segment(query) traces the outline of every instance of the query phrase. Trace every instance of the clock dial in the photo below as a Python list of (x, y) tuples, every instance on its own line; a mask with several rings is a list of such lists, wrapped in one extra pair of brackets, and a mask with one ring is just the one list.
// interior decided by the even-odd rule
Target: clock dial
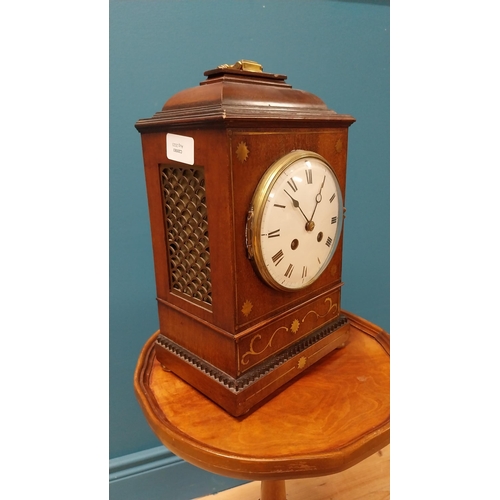
[(271, 166), (262, 178), (256, 190), (252, 203), (253, 211), (251, 234), (254, 266), (261, 277), (266, 283), (278, 289), (291, 291), (301, 289), (311, 284), (321, 275), (333, 256), (340, 237), (343, 214), (343, 203), (339, 184), (333, 170), (321, 156), (312, 152), (299, 150), (287, 154)]

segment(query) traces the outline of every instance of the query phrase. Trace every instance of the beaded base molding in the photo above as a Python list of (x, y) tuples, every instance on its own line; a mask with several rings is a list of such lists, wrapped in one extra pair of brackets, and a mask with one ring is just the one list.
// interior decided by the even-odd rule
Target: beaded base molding
[[(271, 395), (275, 395), (275, 391), (296, 376), (298, 372), (318, 361), (335, 349), (343, 347), (349, 338), (349, 322), (345, 316), (341, 315), (334, 320), (311, 333), (269, 360), (263, 362), (247, 371), (237, 378), (232, 377), (160, 334), (156, 341), (156, 356), (164, 369), (175, 373), (187, 382), (192, 384), (196, 381), (197, 389), (234, 416), (241, 416)], [(199, 385), (200, 372), (203, 376), (203, 384)]]

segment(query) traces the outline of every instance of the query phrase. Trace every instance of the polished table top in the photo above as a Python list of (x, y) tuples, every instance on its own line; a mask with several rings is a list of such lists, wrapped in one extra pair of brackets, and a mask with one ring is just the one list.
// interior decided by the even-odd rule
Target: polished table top
[(149, 424), (162, 443), (174, 453), (189, 462), (208, 471), (234, 478), (256, 480), (279, 480), (332, 474), (347, 469), (389, 444), (390, 414), (390, 366), (388, 334), (377, 326), (355, 315), (344, 311), (351, 324), (351, 336), (347, 345), (327, 356), (307, 370), (276, 396), (251, 413), (239, 418), (233, 417), (175, 375), (162, 369), (155, 357), (154, 348), (155, 333), (145, 345), (138, 361), (134, 381), (134, 387), (141, 407)]

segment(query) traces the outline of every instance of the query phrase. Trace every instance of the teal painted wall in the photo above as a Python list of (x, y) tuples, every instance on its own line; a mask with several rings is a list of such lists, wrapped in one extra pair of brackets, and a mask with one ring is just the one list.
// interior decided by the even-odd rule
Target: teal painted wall
[(290, 85), (317, 94), (332, 110), (353, 115), (358, 121), (350, 128), (344, 246), (344, 270), (343, 307), (389, 330), (389, 1), (354, 1), (310, 0), (306, 1), (250, 0), (110, 1), (110, 366), (110, 459), (159, 446), (159, 442), (148, 427), (134, 396), (132, 377), (138, 355), (147, 338), (158, 328), (152, 256), (140, 137), (134, 126), (137, 119), (152, 116), (171, 95), (185, 88), (195, 86), (204, 79), (203, 72), (223, 63), (232, 63), (243, 58), (259, 61), (266, 71), (287, 74)]

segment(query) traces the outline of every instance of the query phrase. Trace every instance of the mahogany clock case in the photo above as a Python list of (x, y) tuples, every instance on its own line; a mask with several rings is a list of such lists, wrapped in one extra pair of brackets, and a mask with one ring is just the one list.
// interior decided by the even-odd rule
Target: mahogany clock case
[[(157, 360), (235, 416), (246, 413), (312, 364), (349, 340), (349, 322), (341, 313), (342, 235), (328, 267), (309, 287), (293, 292), (274, 289), (262, 281), (256, 273), (249, 258), (246, 239), (246, 224), (254, 191), (264, 173), (275, 161), (294, 150), (312, 151), (322, 156), (333, 169), (345, 201), (348, 128), (354, 121), (353, 117), (335, 113), (313, 94), (292, 88), (282, 75), (227, 69), (217, 69), (204, 73), (208, 78), (197, 87), (180, 92), (167, 101), (162, 110), (149, 119), (138, 120), (136, 127), (141, 134), (153, 248), (160, 330), (156, 346)], [(166, 134), (173, 134), (192, 142), (193, 160), (186, 163), (167, 158)]]

